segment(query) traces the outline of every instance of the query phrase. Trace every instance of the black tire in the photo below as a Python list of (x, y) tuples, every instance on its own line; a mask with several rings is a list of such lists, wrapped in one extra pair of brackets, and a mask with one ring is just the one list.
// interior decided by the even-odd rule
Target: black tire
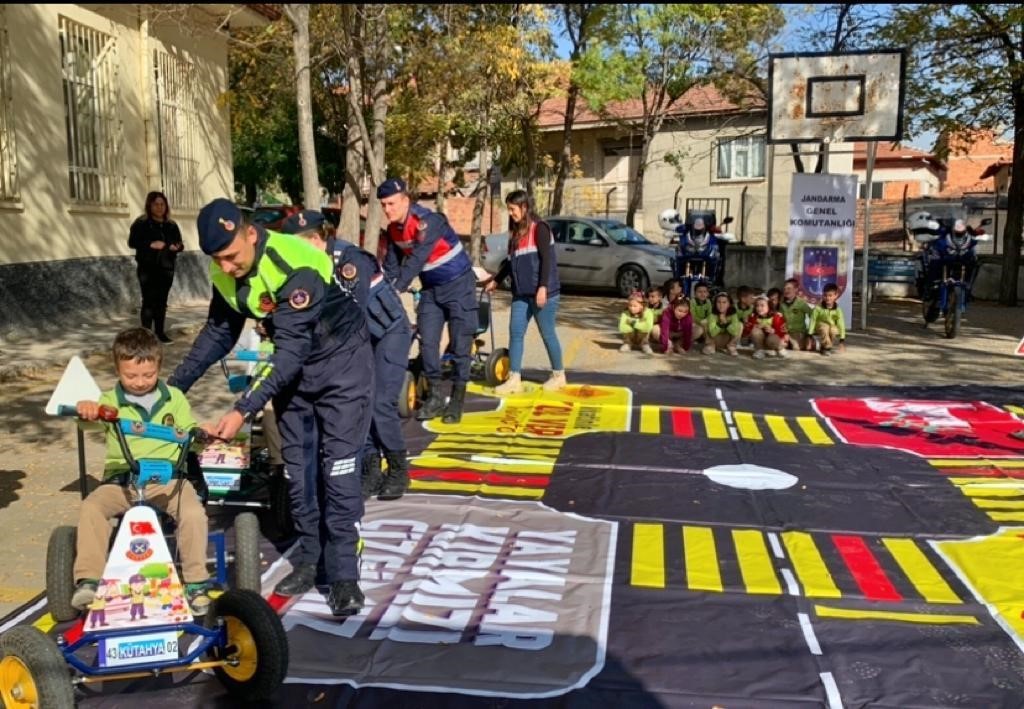
[(410, 370), (405, 371), (403, 385), (399, 392), (398, 403), (398, 409), (400, 417), (408, 419), (414, 415), (418, 399), (418, 385), (416, 376)]
[(945, 317), (945, 336), (950, 339), (956, 338), (959, 333), (961, 321), (960, 296), (959, 288), (954, 287), (949, 287), (948, 292)]
[(209, 654), (217, 660), (237, 655), (238, 665), (214, 668), (214, 673), (232, 698), (246, 703), (268, 701), (286, 677), (289, 662), (287, 638), (279, 617), (269, 605), (257, 592), (233, 589), (224, 593), (214, 601), (206, 616), (206, 626), (213, 629), (223, 618), (228, 630), (227, 647), (214, 646)]
[(284, 478), (283, 472), (273, 474), (268, 483), (269, 497), (269, 511), (272, 529), (268, 536), (275, 541), (290, 538), (294, 533), (294, 526), (290, 507), (291, 503), (288, 490), (288, 481)]
[(616, 288), (621, 296), (628, 298), (631, 293), (638, 290), (646, 292), (649, 286), (649, 279), (645, 271), (640, 267), (633, 265), (627, 265), (620, 269), (616, 277)]
[(21, 674), (21, 680), (9, 686), (6, 681), (0, 686), (0, 706), (12, 707), (28, 705), (53, 709), (71, 709), (75, 706), (74, 691), (67, 663), (55, 643), (40, 630), (32, 626), (15, 626), (0, 636), (0, 675), (9, 681)]
[(237, 515), (234, 520), (234, 547), (233, 588), (260, 593), (261, 589), (260, 548), (260, 532), (258, 518), (254, 513), (244, 512)]
[(510, 374), (509, 351), (507, 348), (498, 348), (489, 354), (484, 366), (484, 376), (487, 386), (494, 387), (504, 383), (508, 379)]
[(74, 564), (76, 554), (77, 530), (75, 526), (59, 526), (52, 531), (48, 543), (46, 561), (46, 592), (49, 612), (58, 623), (73, 620), (81, 612), (70, 604), (75, 591)]

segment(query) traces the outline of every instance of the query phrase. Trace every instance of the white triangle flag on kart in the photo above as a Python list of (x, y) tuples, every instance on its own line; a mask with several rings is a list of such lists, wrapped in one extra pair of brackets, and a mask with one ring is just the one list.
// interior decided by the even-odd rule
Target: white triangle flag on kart
[(58, 414), (58, 406), (63, 405), (75, 406), (79, 401), (98, 401), (101, 394), (101, 390), (82, 360), (77, 356), (73, 356), (69, 362), (58, 384), (45, 407), (45, 413), (54, 416)]

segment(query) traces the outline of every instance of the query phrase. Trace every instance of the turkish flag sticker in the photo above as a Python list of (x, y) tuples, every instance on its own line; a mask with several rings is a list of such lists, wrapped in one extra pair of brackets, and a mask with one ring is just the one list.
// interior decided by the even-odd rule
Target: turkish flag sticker
[(130, 522), (130, 531), (132, 535), (147, 535), (156, 534), (156, 531), (153, 526), (149, 521), (144, 521), (134, 522)]
[(1024, 338), (1018, 343), (1013, 355), (1017, 356), (1024, 357)]

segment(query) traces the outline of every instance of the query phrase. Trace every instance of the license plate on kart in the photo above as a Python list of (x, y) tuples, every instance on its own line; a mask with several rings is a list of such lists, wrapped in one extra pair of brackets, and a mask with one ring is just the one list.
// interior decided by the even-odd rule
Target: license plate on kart
[(224, 473), (204, 471), (204, 478), (209, 490), (216, 493), (231, 492), (237, 492), (241, 490), (241, 474), (228, 472)]
[(177, 631), (169, 631), (120, 637), (101, 638), (98, 645), (98, 659), (101, 667), (114, 667), (148, 663), (155, 663), (179, 659)]

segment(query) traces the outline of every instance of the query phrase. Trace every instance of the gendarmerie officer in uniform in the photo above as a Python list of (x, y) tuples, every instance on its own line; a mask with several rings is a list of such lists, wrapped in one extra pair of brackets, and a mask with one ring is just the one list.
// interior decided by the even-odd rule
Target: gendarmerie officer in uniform
[[(392, 178), (378, 186), (377, 195), (389, 224), (381, 233), (384, 272), (399, 292), (405, 291), (415, 277), (419, 277), (422, 287), (417, 310), (417, 327), (420, 334), (423, 372), (429, 383), (428, 397), (417, 414), (417, 419), (426, 420), (442, 414), (444, 423), (455, 423), (461, 420), (464, 398), (470, 375), (470, 350), (476, 331), (478, 306), (475, 289), (476, 279), (471, 263), (458, 236), (443, 215), (411, 203), (404, 180)], [(455, 368), (450, 399), (446, 408), (440, 385), (442, 376), (440, 345), (442, 331), (448, 320)]]
[[(273, 340), (274, 350), (268, 365), (218, 423), (214, 434), (225, 439), (233, 438), (245, 422), (272, 401), (281, 432), (283, 456), (298, 547), (291, 559), (294, 570), (278, 583), (275, 592), (287, 596), (303, 594), (315, 586), (318, 560), (322, 552), (330, 591), (327, 603), (335, 616), (357, 613), (365, 601), (359, 586), (358, 527), (363, 511), (359, 474), (361, 452), (366, 440), (373, 387), (372, 355), (362, 309), (349, 294), (332, 285), (332, 259), (299, 237), (271, 232), (247, 222), (236, 205), (222, 197), (201, 208), (197, 221), (201, 249), (212, 258), (210, 273), (214, 291), (206, 324), (191, 348), (168, 382), (184, 391), (236, 344), (247, 318), (261, 320)], [(325, 542), (320, 546), (320, 515), (316, 487), (305, 476), (303, 421), (312, 415), (320, 432), (323, 457), (317, 469), (323, 477)]]
[[(364, 500), (377, 494), (381, 500), (399, 499), (405, 492), (409, 484), (407, 452), (398, 409), (398, 398), (405, 379), (412, 336), (411, 326), (398, 293), (386, 279), (376, 257), (347, 240), (326, 235), (324, 215), (319, 211), (305, 210), (287, 218), (282, 227), (282, 231), (309, 239), (314, 246), (324, 250), (333, 259), (336, 282), (362, 306), (365, 312), (374, 356), (375, 386), (372, 422), (363, 458), (362, 489)], [(382, 456), (387, 462), (387, 475), (382, 474)]]

